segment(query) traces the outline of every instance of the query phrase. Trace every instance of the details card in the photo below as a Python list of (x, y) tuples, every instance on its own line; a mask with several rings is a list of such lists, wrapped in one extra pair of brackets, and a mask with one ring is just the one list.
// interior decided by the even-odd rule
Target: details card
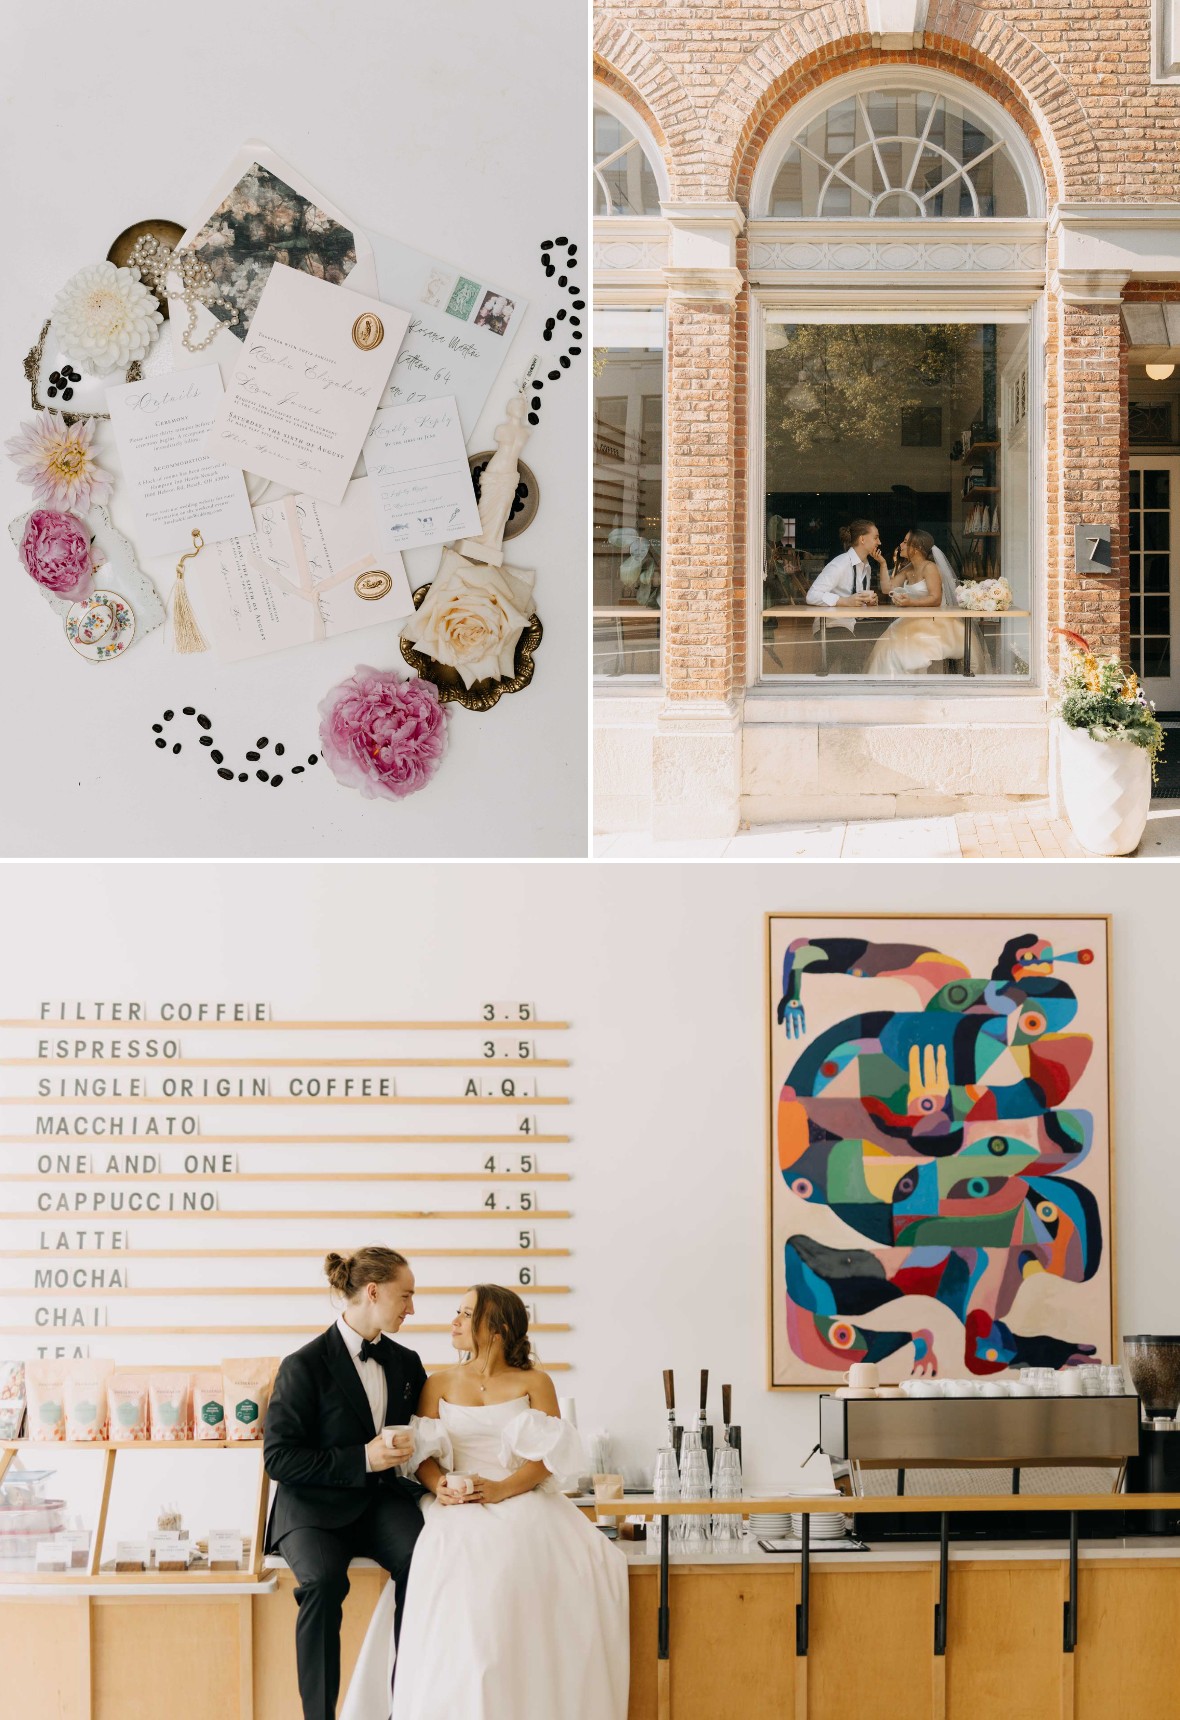
[(341, 502), (410, 318), (397, 308), (276, 263), (272, 268), (233, 372), (207, 447), (210, 455), (334, 505)]
[(444, 542), (479, 532), (480, 522), (456, 401), (449, 396), (406, 408), (389, 407), (378, 411), (365, 443), (365, 461), (375, 508), (381, 546), (399, 551)]
[(251, 530), (251, 509), (239, 463), (226, 464), (206, 451), (206, 440), (224, 396), (218, 364), (212, 364), (144, 381), (114, 385), (106, 390), (112, 425), (135, 516), (137, 546), (144, 557), (192, 550), (192, 530), (197, 527), (208, 544)]

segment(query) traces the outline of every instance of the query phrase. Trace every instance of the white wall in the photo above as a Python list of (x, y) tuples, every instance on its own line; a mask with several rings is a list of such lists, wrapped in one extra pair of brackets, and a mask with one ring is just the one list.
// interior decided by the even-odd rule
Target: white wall
[[(710, 1367), (715, 1414), (722, 1379), (731, 1380), (752, 1480), (767, 1482), (804, 1455), (815, 1438), (815, 1397), (766, 1391), (766, 1279), (762, 992), (764, 911), (1109, 911), (1113, 916), (1115, 1095), (1116, 1272), (1120, 1331), (1176, 1330), (1180, 1313), (1180, 1253), (1175, 1244), (1180, 1178), (1175, 1149), (1175, 970), (1180, 964), (1172, 875), (1167, 866), (1063, 865), (775, 866), (292, 866), (7, 868), (9, 946), (0, 1016), (25, 1015), (42, 996), (174, 995), (271, 998), (278, 1016), (451, 1015), (488, 997), (521, 996), (573, 1024), (561, 1089), (573, 1092), (569, 1260), (571, 1336), (547, 1341), (546, 1355), (577, 1364), (558, 1389), (575, 1394), (583, 1431), (609, 1426), (627, 1467), (648, 1462), (663, 1421), (659, 1370), (673, 1365), (685, 1401), (698, 1367)], [(145, 1321), (169, 1316), (147, 1299), (135, 1311)], [(95, 920), (83, 903), (110, 903)]]

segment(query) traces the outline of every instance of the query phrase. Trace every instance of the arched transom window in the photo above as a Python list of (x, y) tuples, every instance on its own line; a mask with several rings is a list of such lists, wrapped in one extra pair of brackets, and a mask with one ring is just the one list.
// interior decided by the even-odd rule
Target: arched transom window
[(594, 213), (596, 217), (628, 216), (656, 217), (660, 215), (660, 185), (652, 162), (639, 135), (621, 116), (596, 102), (593, 118), (594, 134), (593, 172), (594, 176)]
[(825, 106), (813, 107), (785, 130), (787, 145), (770, 188), (768, 216), (782, 218), (919, 219), (1023, 217), (1033, 212), (1009, 126), (1000, 127), (969, 99), (941, 88), (900, 85), (882, 88), (860, 87)]

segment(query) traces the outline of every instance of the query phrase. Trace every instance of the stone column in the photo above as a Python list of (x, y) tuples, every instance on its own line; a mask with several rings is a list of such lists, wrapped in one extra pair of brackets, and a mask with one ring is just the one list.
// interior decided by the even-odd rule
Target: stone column
[(737, 830), (740, 787), (740, 688), (735, 685), (736, 630), (734, 549), (737, 361), (735, 305), (743, 280), (734, 258), (744, 216), (736, 202), (662, 205), (670, 231), (665, 447), (666, 486), (662, 566), (665, 695), (653, 743), (653, 834), (658, 838), (729, 836)]

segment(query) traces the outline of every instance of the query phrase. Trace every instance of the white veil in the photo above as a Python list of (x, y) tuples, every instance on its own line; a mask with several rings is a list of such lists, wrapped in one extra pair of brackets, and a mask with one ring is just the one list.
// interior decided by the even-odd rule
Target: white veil
[(950, 562), (944, 553), (936, 544), (932, 550), (932, 556), (941, 576), (941, 606), (953, 609), (958, 608), (958, 591), (956, 578)]

